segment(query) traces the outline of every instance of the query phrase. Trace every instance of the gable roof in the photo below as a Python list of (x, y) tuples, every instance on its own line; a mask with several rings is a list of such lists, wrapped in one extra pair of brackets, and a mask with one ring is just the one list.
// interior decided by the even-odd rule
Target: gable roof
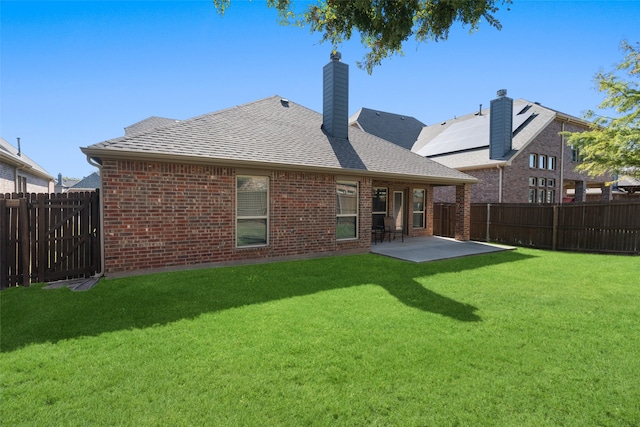
[(100, 177), (99, 172), (94, 172), (86, 177), (85, 177), (70, 188), (69, 190), (79, 191), (100, 189)]
[(155, 116), (151, 116), (124, 128), (125, 132), (125, 135), (132, 135), (149, 131), (155, 129), (157, 129), (172, 125), (180, 121), (179, 120)]
[(54, 179), (47, 171), (29, 157), (25, 155), (22, 150), (18, 155), (18, 149), (7, 142), (4, 138), (0, 137), (0, 162), (6, 163), (30, 173), (41, 177), (50, 180)]
[(447, 166), (461, 170), (482, 167), (488, 167), (508, 163), (527, 145), (555, 119), (559, 117), (588, 126), (588, 122), (559, 112), (535, 103), (522, 99), (513, 101), (513, 128), (512, 150), (501, 159), (490, 159), (489, 151), (490, 109), (484, 109), (479, 113), (470, 114), (425, 127), (411, 150), (418, 154), (427, 156)]
[(268, 98), (182, 121), (169, 126), (145, 132), (104, 141), (81, 149), (84, 153), (100, 162), (102, 158), (152, 160), (170, 162), (196, 163), (311, 171), (337, 173), (353, 173), (391, 179), (410, 179), (415, 181), (446, 185), (478, 182), (475, 178), (418, 155), (385, 140), (350, 126), (348, 140), (332, 138), (322, 130), (322, 114), (275, 95)]
[(420, 134), (422, 130), (426, 125), (413, 117), (374, 110), (366, 108), (362, 108), (349, 118), (349, 124), (358, 126), (362, 130), (392, 142), (406, 149), (410, 150)]

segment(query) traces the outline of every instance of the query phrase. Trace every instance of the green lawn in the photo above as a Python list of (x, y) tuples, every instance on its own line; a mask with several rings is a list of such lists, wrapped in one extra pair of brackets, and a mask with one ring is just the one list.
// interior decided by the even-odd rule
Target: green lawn
[(300, 426), (304, 425), (385, 426), (640, 426), (640, 258), (518, 249), (513, 251), (417, 265), (371, 254), (162, 274), (103, 281), (90, 291), (42, 290), (40, 285), (1, 292), (0, 424), (44, 426)]

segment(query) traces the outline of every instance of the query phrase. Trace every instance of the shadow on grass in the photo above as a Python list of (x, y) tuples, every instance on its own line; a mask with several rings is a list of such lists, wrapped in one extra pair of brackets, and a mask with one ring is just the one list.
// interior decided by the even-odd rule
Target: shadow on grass
[(417, 279), (444, 273), (457, 272), (503, 263), (521, 261), (530, 257), (514, 251), (509, 251), (450, 260), (421, 264), (410, 263), (371, 254), (212, 269), (184, 271), (101, 281), (99, 285), (88, 292), (72, 292), (65, 288), (58, 290), (41, 290), (42, 285), (3, 291), (1, 295), (1, 323), (0, 348), (2, 352), (11, 351), (30, 344), (52, 342), (84, 336), (95, 336), (106, 332), (149, 327), (197, 317), (201, 314), (367, 284), (379, 285), (407, 306), (467, 322), (481, 321), (474, 306), (456, 301), (425, 288)]

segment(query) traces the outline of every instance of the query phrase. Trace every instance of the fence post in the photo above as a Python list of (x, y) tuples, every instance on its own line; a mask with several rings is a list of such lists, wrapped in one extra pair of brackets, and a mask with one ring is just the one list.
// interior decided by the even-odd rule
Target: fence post
[(5, 199), (0, 197), (0, 290), (8, 287), (9, 283), (8, 277), (9, 271), (9, 263), (8, 252), (10, 247), (9, 242), (8, 230), (9, 230), (8, 212)]
[(491, 205), (489, 202), (487, 205), (487, 213), (486, 232), (486, 242), (490, 242), (490, 233), (491, 213)]
[(553, 208), (553, 217), (552, 238), (552, 250), (557, 250), (557, 243), (558, 221), (558, 205), (554, 205)]
[(26, 197), (24, 197), (19, 199), (19, 208), (20, 238), (22, 265), (22, 285), (26, 287), (30, 287), (30, 272), (31, 270), (30, 253), (29, 216), (28, 206)]

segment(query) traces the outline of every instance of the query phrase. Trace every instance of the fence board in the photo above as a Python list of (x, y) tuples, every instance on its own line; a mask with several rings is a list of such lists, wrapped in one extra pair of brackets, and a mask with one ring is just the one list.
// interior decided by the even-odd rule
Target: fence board
[[(471, 239), (476, 240), (547, 249), (620, 254), (640, 254), (640, 202), (613, 202), (609, 203), (574, 203), (557, 205), (545, 204), (471, 204)], [(454, 210), (451, 204), (434, 204), (434, 234), (452, 238), (450, 231), (455, 229), (455, 217), (447, 215), (447, 210)]]
[(2, 266), (0, 270), (0, 287), (15, 286), (20, 284), (27, 285), (31, 281), (44, 282), (90, 276), (101, 270), (100, 240), (99, 191), (94, 192), (55, 194), (0, 194), (0, 259)]

